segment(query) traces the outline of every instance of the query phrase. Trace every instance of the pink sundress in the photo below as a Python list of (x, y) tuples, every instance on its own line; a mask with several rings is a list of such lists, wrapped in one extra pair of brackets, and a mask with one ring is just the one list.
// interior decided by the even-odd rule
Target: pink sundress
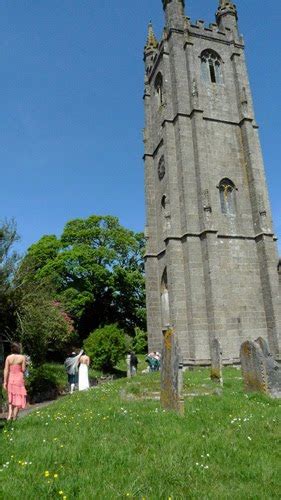
[(24, 379), (21, 365), (19, 364), (9, 365), (8, 388), (8, 398), (9, 404), (19, 408), (25, 408), (26, 404), (26, 396), (27, 394), (24, 383)]

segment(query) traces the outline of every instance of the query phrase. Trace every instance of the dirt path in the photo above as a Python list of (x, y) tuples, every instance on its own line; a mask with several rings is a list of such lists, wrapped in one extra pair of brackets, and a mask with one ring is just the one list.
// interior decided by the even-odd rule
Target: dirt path
[[(33, 405), (28, 404), (27, 407), (19, 412), (18, 417), (19, 419), (31, 413), (36, 410), (39, 410), (50, 405), (56, 401), (57, 401), (63, 397), (63, 395), (55, 400), (47, 401), (41, 403), (31, 404)], [(0, 413), (0, 420), (6, 419), (7, 413)]]

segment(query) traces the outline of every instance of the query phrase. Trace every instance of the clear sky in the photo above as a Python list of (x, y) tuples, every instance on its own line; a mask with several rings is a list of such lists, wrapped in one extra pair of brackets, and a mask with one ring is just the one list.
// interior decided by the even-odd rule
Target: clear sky
[[(142, 128), (143, 124), (143, 51), (149, 19), (153, 22), (157, 35), (161, 34), (163, 23), (162, 0), (2, 0), (0, 4), (0, 68), (1, 76), (0, 109), (0, 152), (1, 178), (0, 219), (15, 217), (21, 237), (20, 250), (24, 250), (44, 234), (60, 234), (67, 220), (92, 214), (110, 214), (118, 216), (123, 225), (137, 231), (144, 230), (144, 197)], [(281, 42), (281, 0), (235, 0), (239, 10), (240, 31), (245, 35), (249, 71), (267, 173), (276, 232), (281, 237), (280, 160), (281, 124), (280, 120)], [(206, 23), (213, 22), (218, 0), (186, 0), (186, 13), (194, 20), (205, 19)]]

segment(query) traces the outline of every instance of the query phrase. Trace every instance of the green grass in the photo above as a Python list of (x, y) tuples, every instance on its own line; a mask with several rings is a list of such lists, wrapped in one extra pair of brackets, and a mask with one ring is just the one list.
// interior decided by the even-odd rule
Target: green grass
[[(203, 391), (212, 395), (185, 398), (185, 417), (161, 410), (159, 401), (143, 399), (143, 395), (159, 390), (159, 374), (151, 374), (105, 384), (86, 393), (76, 393), (24, 418), (2, 431), (0, 452), (2, 499), (52, 499), (65, 497), (69, 499), (115, 499), (119, 498), (160, 499), (276, 499), (280, 497), (280, 454), (278, 457), (280, 442), (280, 402), (258, 394), (247, 395), (243, 393), (240, 371), (229, 368), (224, 370), (225, 385), (221, 396), (211, 394), (215, 386), (208, 378), (208, 370), (203, 369), (185, 374), (185, 392), (199, 393)], [(134, 399), (128, 400), (125, 395), (133, 395)]]

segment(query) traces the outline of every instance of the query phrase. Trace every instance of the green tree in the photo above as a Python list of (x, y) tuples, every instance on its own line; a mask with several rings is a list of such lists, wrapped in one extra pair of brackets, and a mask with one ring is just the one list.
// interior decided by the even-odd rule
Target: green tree
[(20, 271), (25, 281), (32, 283), (47, 283), (53, 290), (53, 297), (62, 303), (67, 311), (74, 320), (75, 326), (82, 338), (87, 337), (91, 331), (106, 324), (116, 323), (128, 333), (132, 335), (136, 326), (145, 327), (145, 306), (143, 257), (144, 239), (142, 234), (135, 233), (121, 226), (117, 218), (110, 216), (93, 216), (86, 219), (76, 219), (67, 223), (60, 239), (53, 236), (45, 236), (31, 246), (21, 264)]
[(0, 332), (12, 339), (16, 329), (16, 300), (15, 291), (13, 285), (13, 279), (18, 259), (18, 255), (14, 249), (15, 244), (19, 238), (17, 233), (15, 221), (11, 220), (12, 221), (5, 221), (0, 223)]
[(148, 342), (147, 333), (140, 329), (141, 328), (136, 327), (135, 330), (135, 336), (133, 340), (132, 346), (134, 351), (138, 354), (142, 354), (147, 353), (148, 346)]
[(75, 332), (71, 321), (59, 303), (53, 301), (47, 293), (46, 289), (38, 287), (36, 290), (29, 290), (29, 293), (25, 293), (17, 313), (19, 337), (25, 353), (30, 354), (33, 363), (37, 367), (46, 360), (46, 356), (49, 349), (60, 351), (71, 345), (75, 340)]

